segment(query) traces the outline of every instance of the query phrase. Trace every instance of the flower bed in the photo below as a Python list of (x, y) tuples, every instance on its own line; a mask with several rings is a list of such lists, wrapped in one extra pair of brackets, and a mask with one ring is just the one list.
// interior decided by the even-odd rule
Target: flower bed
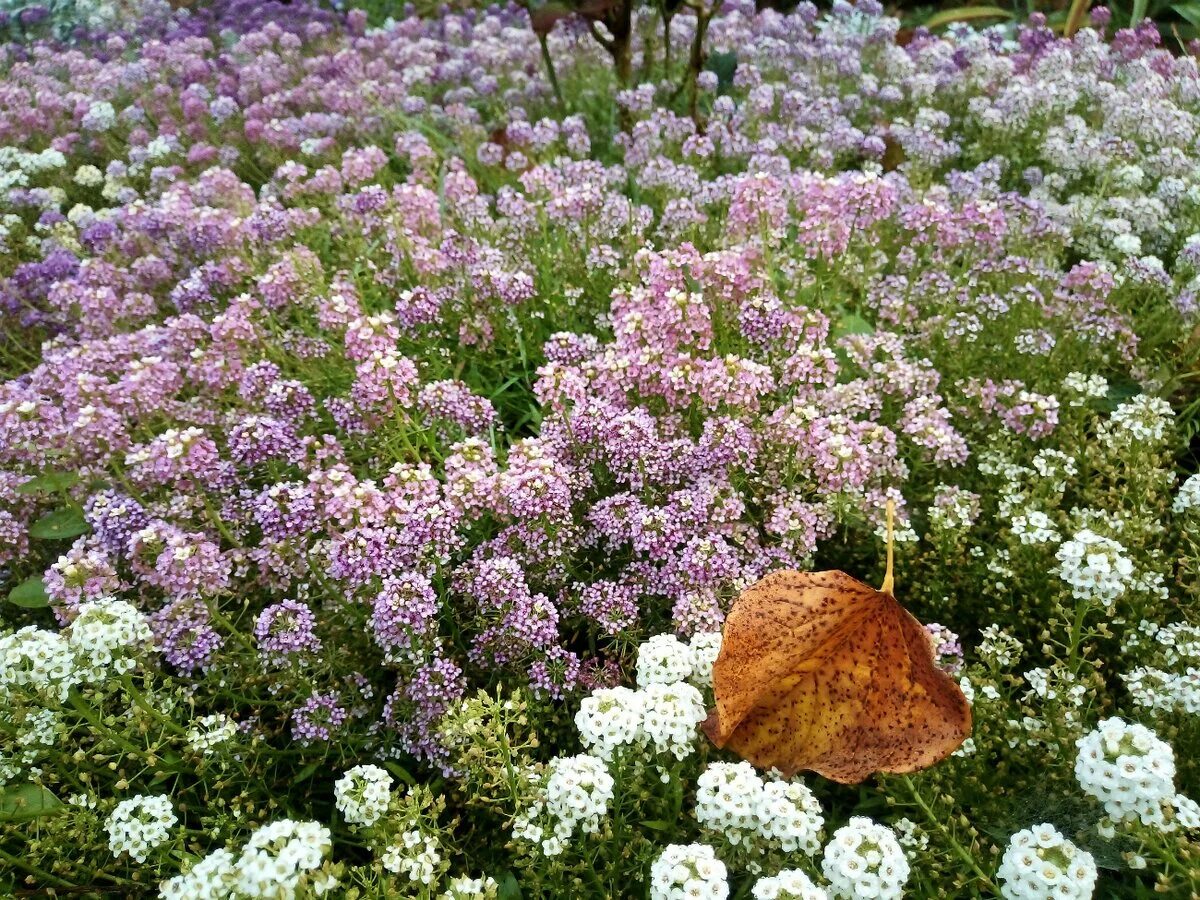
[[(897, 39), (898, 24), (873, 4), (759, 14), (739, 0), (711, 20), (696, 123), (662, 84), (649, 14), (637, 21), (636, 88), (615, 85), (605, 54), (579, 22), (560, 22), (546, 40), (567, 109), (556, 99), (525, 10), (505, 6), (366, 27), (365, 17), (293, 5), (148, 13), (92, 43), (7, 45), (0, 73), (0, 559), (11, 591), (0, 609), (0, 888), (178, 897), (756, 897), (1132, 896), (1199, 889), (1196, 791), (1200, 476), (1191, 476), (1200, 245), (1200, 77), (1195, 58), (1168, 53), (1155, 29), (1108, 30), (1106, 9), (1070, 40), (1039, 26)], [(757, 770), (703, 738), (722, 621), (740, 591), (774, 569), (840, 569), (879, 583), (889, 500), (896, 510), (897, 597), (927, 626), (937, 659), (973, 703), (974, 733), (950, 758), (917, 775), (880, 775), (858, 788)], [(673, 25), (683, 48), (693, 26), (684, 14)]]

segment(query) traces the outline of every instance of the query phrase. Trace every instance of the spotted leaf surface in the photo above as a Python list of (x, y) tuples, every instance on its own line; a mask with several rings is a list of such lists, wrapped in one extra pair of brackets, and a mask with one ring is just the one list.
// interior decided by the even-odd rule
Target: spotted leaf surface
[(787, 776), (806, 769), (842, 783), (857, 783), (876, 772), (906, 773), (934, 764), (955, 750), (971, 732), (970, 705), (953, 679), (935, 666), (930, 640), (921, 624), (889, 593), (881, 592), (840, 571), (813, 572), (782, 571), (770, 574), (741, 594), (726, 621), (721, 649), (713, 671), (716, 706), (703, 727), (717, 747), (727, 747), (760, 768), (777, 768)]

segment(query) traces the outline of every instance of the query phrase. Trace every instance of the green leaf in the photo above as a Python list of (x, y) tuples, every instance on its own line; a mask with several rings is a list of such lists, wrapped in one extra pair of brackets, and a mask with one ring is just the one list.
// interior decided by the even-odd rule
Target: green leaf
[(78, 483), (80, 479), (78, 474), (73, 472), (47, 472), (21, 484), (15, 489), (18, 494), (27, 495), (50, 494), (65, 490)]
[(836, 339), (850, 335), (866, 335), (873, 334), (875, 329), (868, 321), (856, 313), (846, 313), (839, 320), (832, 332), (832, 337)]
[(714, 72), (718, 78), (718, 91), (725, 94), (731, 89), (738, 62), (737, 51), (726, 51), (724, 52), (714, 52), (709, 54), (705, 69)]
[(384, 767), (402, 782), (410, 786), (416, 786), (416, 780), (413, 775), (397, 763), (391, 760), (384, 761)]
[(1117, 407), (1142, 393), (1142, 388), (1139, 383), (1131, 379), (1123, 377), (1119, 377), (1109, 381), (1108, 390), (1106, 396), (1097, 400), (1096, 405), (1102, 410), (1110, 413), (1115, 411)]
[(63, 806), (56, 796), (45, 788), (34, 784), (24, 784), (8, 788), (0, 792), (0, 822), (26, 821), (53, 813)]
[(1182, 18), (1194, 26), (1200, 29), (1200, 2), (1190, 2), (1186, 3), (1178, 3), (1171, 6), (1171, 9)]
[(29, 533), (34, 538), (46, 540), (57, 540), (74, 538), (89, 531), (89, 526), (78, 509), (66, 508), (53, 511), (43, 516), (30, 526)]
[(1012, 13), (1008, 10), (995, 6), (975, 6), (971, 7), (961, 7), (940, 11), (930, 16), (924, 23), (926, 27), (932, 29), (957, 22), (969, 22), (978, 20), (995, 18), (1004, 19), (1012, 18)]
[(498, 881), (497, 900), (520, 900), (523, 896), (518, 882), (514, 874), (511, 870), (506, 870)]
[(12, 589), (8, 595), (8, 600), (15, 605), (25, 608), (34, 609), (46, 608), (50, 603), (45, 588), (44, 579), (40, 576), (31, 576)]
[(291, 780), (295, 783), (305, 781), (313, 776), (319, 768), (320, 763), (316, 762), (312, 762), (302, 768)]
[(644, 820), (641, 825), (654, 831), (665, 832), (671, 831), (675, 829), (675, 825), (669, 822), (660, 820)]

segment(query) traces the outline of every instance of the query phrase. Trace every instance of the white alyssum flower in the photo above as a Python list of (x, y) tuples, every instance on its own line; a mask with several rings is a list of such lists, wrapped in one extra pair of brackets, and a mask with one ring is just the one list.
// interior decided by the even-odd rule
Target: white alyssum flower
[(74, 182), (83, 187), (95, 187), (104, 183), (104, 174), (94, 165), (86, 164), (80, 166), (76, 171), (73, 178)]
[(1113, 449), (1134, 445), (1153, 445), (1162, 442), (1175, 417), (1171, 405), (1161, 398), (1139, 395), (1119, 405), (1106, 422), (1098, 429), (1098, 436), (1105, 445)]
[(235, 737), (237, 733), (237, 724), (233, 719), (222, 713), (215, 713), (198, 717), (188, 728), (186, 737), (189, 749), (203, 755), (208, 755), (217, 747)]
[(498, 892), (498, 883), (488, 875), (482, 878), (471, 878), (467, 876), (460, 876), (451, 880), (446, 891), (439, 895), (438, 900), (489, 900), (496, 897)]
[(753, 886), (751, 896), (756, 900), (828, 900), (828, 895), (823, 889), (815, 885), (807, 874), (797, 869), (786, 869), (773, 876), (760, 878)]
[(1171, 801), (1171, 805), (1174, 811), (1174, 824), (1188, 831), (1200, 830), (1200, 804), (1183, 794), (1177, 794)]
[(1107, 604), (1122, 596), (1134, 580), (1133, 562), (1127, 557), (1125, 547), (1116, 541), (1085, 528), (1075, 533), (1071, 540), (1063, 543), (1055, 554), (1060, 563), (1056, 574), (1071, 587), (1073, 596), (1080, 600), (1095, 600)]
[(671, 634), (660, 634), (651, 637), (639, 646), (637, 661), (637, 684), (640, 689), (652, 684), (675, 684), (689, 678), (693, 672), (693, 655), (690, 647)]
[(575, 719), (581, 740), (592, 755), (608, 760), (619, 748), (629, 746), (648, 749), (656, 753), (670, 752), (681, 760), (694, 750), (697, 728), (706, 716), (703, 697), (697, 688), (685, 682), (674, 684), (651, 683), (643, 690), (634, 691), (623, 687), (598, 690), (583, 701)]
[(1190, 476), (1181, 486), (1172, 503), (1172, 510), (1176, 513), (1189, 512), (1200, 508), (1200, 473)]
[(1083, 791), (1103, 803), (1106, 813), (1115, 822), (1137, 821), (1162, 828), (1166, 823), (1163, 806), (1174, 798), (1175, 759), (1172, 748), (1145, 726), (1114, 717), (1100, 721), (1097, 728), (1077, 741), (1078, 752), (1075, 765), (1075, 775)]
[(648, 746), (652, 746), (656, 753), (670, 753), (681, 761), (694, 751), (698, 727), (707, 715), (702, 694), (693, 686), (686, 683), (671, 685), (653, 684), (644, 689), (645, 705), (642, 717), (642, 730)]
[(819, 839), (824, 820), (819, 803), (809, 788), (799, 781), (766, 781), (759, 813), (761, 835), (769, 841), (777, 842), (782, 850), (788, 853), (800, 851), (810, 855), (815, 854), (819, 848)]
[(586, 754), (552, 759), (548, 765), (548, 775), (537, 800), (514, 821), (514, 836), (540, 846), (545, 857), (559, 855), (577, 831), (587, 834), (596, 834), (614, 796), (614, 781), (604, 760)]
[(61, 702), (65, 700), (72, 686), (79, 682), (81, 675), (75, 661), (75, 654), (65, 637), (58, 633), (39, 629), (33, 626), (26, 626), (15, 632), (0, 636), (0, 698), (25, 687)]
[(723, 637), (720, 632), (696, 632), (689, 641), (692, 659), (692, 673), (689, 679), (694, 685), (702, 689), (711, 687), (713, 667), (719, 654)]
[(81, 125), (86, 131), (103, 132), (112, 128), (116, 122), (116, 113), (112, 104), (106, 101), (97, 100), (92, 102), (81, 120)]
[(164, 796), (144, 795), (120, 801), (106, 821), (105, 826), (108, 836), (108, 846), (115, 857), (125, 852), (139, 863), (145, 862), (151, 850), (167, 842), (170, 836), (170, 830), (178, 821), (169, 798)]
[(726, 866), (716, 856), (711, 847), (699, 844), (681, 845), (673, 844), (666, 847), (652, 865), (650, 876), (650, 900), (692, 900), (697, 897), (709, 900), (724, 900), (729, 894)]
[(369, 826), (378, 821), (386, 812), (391, 801), (392, 776), (383, 768), (372, 764), (362, 764), (347, 770), (334, 785), (335, 805), (349, 824)]
[(1108, 390), (1108, 382), (1103, 376), (1073, 372), (1067, 375), (1063, 381), (1063, 391), (1070, 397), (1069, 406), (1078, 407), (1085, 405), (1088, 400), (1106, 398)]
[(1200, 713), (1200, 669), (1189, 667), (1184, 672), (1174, 672), (1152, 667), (1141, 666), (1121, 676), (1134, 702), (1141, 706), (1166, 711), (1181, 711), (1195, 715)]
[(738, 763), (712, 762), (697, 779), (695, 815), (699, 824), (721, 835), (733, 845), (750, 844), (759, 830), (759, 812), (762, 805), (765, 783), (750, 763), (743, 761)]
[(1012, 667), (1020, 660), (1024, 648), (1020, 640), (1009, 634), (996, 624), (992, 624), (985, 627), (981, 633), (981, 639), (977, 647), (977, 653), (985, 663), (1003, 669)]
[(1028, 510), (1023, 514), (1012, 516), (1011, 528), (1013, 535), (1017, 537), (1022, 545), (1037, 545), (1055, 542), (1059, 540), (1060, 536), (1051, 519), (1047, 514), (1038, 510)]
[(610, 758), (620, 747), (636, 745), (642, 738), (641, 723), (645, 697), (639, 692), (622, 686), (618, 687), (598, 690), (583, 700), (574, 720), (581, 740), (591, 753), (605, 759)]
[(865, 817), (855, 816), (844, 826), (836, 831), (826, 847), (822, 861), (822, 872), (829, 883), (828, 891), (831, 897), (849, 900), (865, 897), (898, 900), (903, 894), (903, 887), (910, 874), (909, 864), (901, 847), (892, 830)]
[(438, 842), (436, 838), (413, 829), (403, 831), (381, 855), (380, 860), (385, 869), (393, 873), (405, 875), (409, 880), (430, 886), (437, 875), (437, 868), (442, 859)]
[(159, 885), (161, 900), (209, 900), (231, 896), (236, 879), (236, 856), (228, 848), (219, 848), (198, 861), (188, 872), (176, 876)]
[(66, 630), (68, 643), (75, 653), (80, 673), (85, 680), (98, 681), (111, 672), (120, 675), (132, 670), (136, 664), (136, 652), (150, 644), (153, 637), (147, 617), (128, 601), (111, 598), (102, 598), (81, 604), (78, 614)]
[(328, 828), (315, 822), (283, 819), (262, 826), (253, 833), (235, 864), (235, 894), (266, 898), (293, 896), (300, 879), (304, 874), (318, 869), (331, 848), (331, 834)]
[(744, 761), (739, 763), (716, 762), (710, 764), (697, 780), (695, 816), (698, 822), (734, 846), (741, 845), (762, 853), (774, 848), (790, 853), (798, 850), (810, 855), (817, 852), (824, 821), (819, 804), (810, 790), (800, 781), (763, 780), (749, 763)]
[(1097, 869), (1091, 854), (1077, 847), (1049, 824), (1041, 824), (1012, 835), (998, 871), (1001, 896), (1008, 900), (1085, 900), (1092, 896), (1097, 878)]

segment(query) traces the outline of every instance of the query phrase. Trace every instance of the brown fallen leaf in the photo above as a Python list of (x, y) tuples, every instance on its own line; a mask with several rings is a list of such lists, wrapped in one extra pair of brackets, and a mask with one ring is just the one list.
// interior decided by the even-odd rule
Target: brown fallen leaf
[(728, 748), (760, 768), (777, 768), (786, 776), (808, 769), (840, 783), (857, 783), (876, 772), (904, 773), (927, 767), (946, 757), (968, 737), (972, 728), (971, 708), (955, 680), (935, 666), (931, 642), (924, 628), (893, 596), (889, 505), (888, 575), (879, 591), (840, 571), (809, 572), (781, 571), (769, 574), (740, 595), (726, 620), (721, 649), (712, 674), (717, 706), (702, 726), (716, 746)]

